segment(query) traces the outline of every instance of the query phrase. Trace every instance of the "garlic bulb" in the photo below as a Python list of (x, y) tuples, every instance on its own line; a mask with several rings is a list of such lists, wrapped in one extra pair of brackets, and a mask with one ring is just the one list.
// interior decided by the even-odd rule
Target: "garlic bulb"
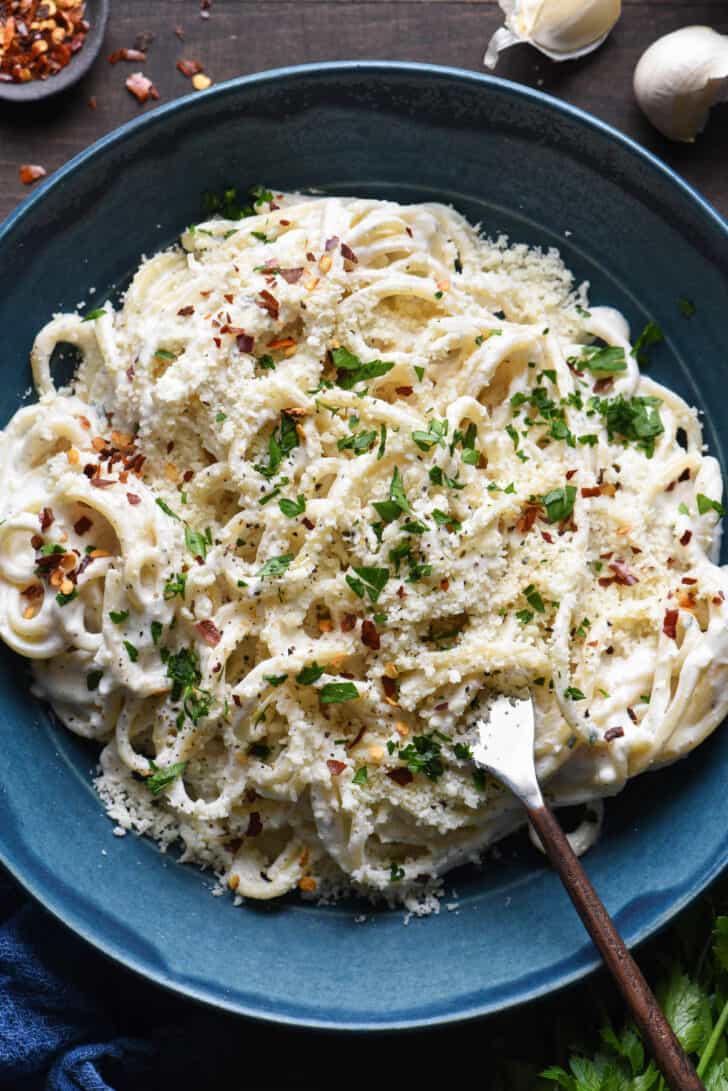
[(634, 75), (634, 92), (640, 106), (652, 124), (670, 140), (692, 142), (705, 126), (710, 109), (719, 99), (728, 98), (728, 38), (705, 26), (688, 26), (660, 38), (649, 47), (637, 64)]
[(495, 68), (499, 53), (510, 46), (523, 42), (530, 43), (553, 60), (573, 59), (585, 55), (601, 45), (621, 15), (621, 0), (498, 0), (505, 15), (505, 25), (493, 35), (484, 58), (485, 66)]

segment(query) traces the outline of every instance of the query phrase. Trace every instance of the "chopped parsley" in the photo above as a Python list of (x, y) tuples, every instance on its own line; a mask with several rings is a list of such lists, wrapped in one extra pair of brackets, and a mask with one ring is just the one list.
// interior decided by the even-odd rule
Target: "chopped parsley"
[(584, 700), (585, 696), (581, 690), (575, 687), (570, 686), (565, 689), (564, 694), (565, 698), (576, 701)]
[(197, 654), (192, 648), (182, 648), (174, 654), (163, 648), (163, 659), (166, 663), (168, 678), (172, 681), (171, 699), (174, 703), (182, 700), (184, 711), (194, 724), (209, 713), (212, 702), (212, 696), (209, 692), (198, 688), (202, 678)]
[(159, 644), (163, 630), (163, 626), (161, 622), (155, 620), (151, 622), (150, 630), (153, 642), (155, 646)]
[(215, 418), (216, 423), (222, 423), (227, 419), (227, 415), (222, 411), (217, 411)]
[(527, 609), (523, 609), (516, 612), (515, 616), (522, 625), (526, 625), (532, 621), (534, 617), (533, 611)]
[(111, 620), (114, 624), (120, 624), (127, 620), (129, 616), (129, 609), (124, 611), (110, 611), (109, 616)]
[(409, 745), (398, 751), (399, 759), (407, 763), (407, 768), (413, 773), (424, 773), (430, 780), (436, 780), (445, 772), (441, 757), (441, 745), (434, 736), (434, 732), (429, 734), (414, 737)]
[(139, 657), (139, 652), (136, 646), (130, 642), (124, 639), (123, 643), (128, 655), (131, 662), (136, 663)]
[(149, 759), (149, 765), (152, 775), (148, 776), (145, 781), (147, 787), (154, 796), (159, 795), (164, 789), (168, 787), (180, 776), (184, 773), (187, 765), (186, 761), (175, 763), (166, 767), (158, 767), (155, 762)]
[(470, 747), (466, 744), (458, 742), (453, 745), (453, 750), (456, 757), (461, 760), (472, 760), (472, 752)]
[(720, 518), (725, 514), (725, 507), (718, 501), (710, 498), (702, 494), (697, 494), (696, 499), (698, 512), (702, 515), (711, 510), (715, 511)]
[(414, 370), (417, 377), (418, 381), (422, 381), (425, 372), (425, 368), (423, 366), (419, 366), (415, 365)]
[(532, 608), (539, 613), (545, 613), (545, 608), (542, 597), (532, 583), (523, 590), (523, 594)]
[(286, 554), (270, 558), (267, 560), (257, 574), (261, 578), (282, 576), (286, 571), (293, 559), (293, 554)]
[(185, 598), (186, 581), (187, 577), (185, 573), (175, 574), (164, 583), (164, 599), (169, 600), (178, 595), (182, 598)]
[(155, 357), (163, 360), (167, 360), (171, 361), (177, 358), (176, 354), (168, 350), (160, 348), (154, 351), (154, 355)]
[(189, 526), (185, 526), (185, 543), (186, 547), (191, 554), (196, 557), (200, 557), (204, 560), (206, 557), (208, 543), (211, 544), (207, 536), (199, 532), (192, 530)]
[(540, 499), (546, 510), (548, 522), (553, 523), (560, 522), (570, 517), (572, 513), (576, 496), (576, 487), (569, 485), (551, 490)]
[(271, 354), (264, 354), (257, 358), (257, 365), (263, 370), (275, 370), (276, 364)]
[(366, 766), (362, 766), (357, 770), (352, 778), (352, 783), (359, 785), (368, 784), (368, 770)]
[(696, 312), (695, 304), (688, 298), (682, 297), (678, 299), (678, 306), (683, 317), (688, 318), (692, 318)]
[(395, 365), (391, 362), (386, 362), (375, 360), (368, 363), (363, 363), (353, 354), (345, 348), (332, 349), (332, 358), (337, 370), (337, 382), (340, 387), (347, 390), (351, 389), (360, 382), (387, 374)]
[(336, 704), (358, 699), (359, 693), (356, 686), (350, 682), (343, 682), (341, 683), (328, 683), (321, 687), (319, 691), (320, 700), (322, 704)]
[(169, 506), (162, 498), (156, 498), (155, 502), (160, 509), (167, 515), (172, 518), (179, 520), (180, 518)]
[(397, 882), (402, 880), (405, 876), (405, 869), (399, 865), (392, 863), (390, 866), (390, 873), (389, 877), (391, 882)]
[(413, 440), (420, 449), (426, 452), (430, 450), (436, 445), (445, 446), (445, 442), (444, 438), (447, 434), (448, 428), (448, 424), (447, 420), (430, 420), (428, 426), (428, 431), (418, 430), (411, 433)]
[(93, 310), (83, 317), (82, 321), (86, 322), (89, 321), (93, 321), (99, 318), (106, 313), (105, 307), (101, 307)]
[(300, 672), (296, 675), (296, 682), (302, 685), (312, 685), (321, 678), (325, 671), (325, 668), (320, 666), (314, 662), (313, 664), (303, 667)]
[(390, 499), (399, 506), (402, 511), (412, 515), (412, 510), (407, 500), (404, 490), (402, 478), (399, 468), (395, 467), (390, 485)]
[(385, 452), (387, 435), (387, 426), (383, 422), (380, 426), (380, 441), (377, 453), (377, 461), (381, 460)]
[(264, 243), (268, 244), (273, 242), (274, 240), (268, 237), (264, 232), (258, 231), (250, 232), (251, 236)]
[(67, 594), (59, 591), (56, 595), (56, 601), (59, 606), (63, 607), (78, 597), (78, 592), (75, 588)]
[(278, 675), (263, 676), (264, 680), (272, 686), (277, 687), (283, 684), (287, 680), (288, 676), (287, 674)]
[(295, 501), (286, 498), (279, 500), (278, 505), (281, 512), (288, 518), (293, 518), (303, 513), (306, 508), (306, 500), (303, 495), (299, 495)]
[(361, 455), (367, 453), (376, 442), (378, 435), (377, 430), (371, 431), (363, 431), (351, 435), (347, 437), (343, 437), (337, 441), (337, 446), (339, 450), (352, 450), (355, 455)]
[(368, 596), (372, 603), (376, 603), (389, 578), (390, 572), (389, 568), (382, 568), (366, 566), (353, 566), (353, 571), (358, 578), (353, 577), (349, 574), (346, 575), (346, 581), (353, 591), (361, 598)]
[(625, 398), (620, 395), (611, 399), (590, 399), (590, 406), (604, 417), (610, 442), (614, 436), (620, 437), (626, 442), (634, 442), (636, 446), (644, 451), (647, 457), (651, 458), (654, 452), (655, 439), (665, 431), (657, 408), (661, 403), (661, 399), (650, 396)]
[(649, 362), (649, 358), (648, 349), (653, 345), (660, 343), (665, 339), (662, 331), (654, 322), (650, 321), (646, 325), (640, 334), (632, 350), (633, 355), (637, 359), (639, 366), (646, 366)]
[(294, 449), (300, 445), (295, 420), (283, 411), (281, 418), (279, 428), (270, 435), (268, 446), (268, 464), (255, 464), (254, 469), (269, 480), (277, 473), (284, 458)]
[(586, 370), (598, 375), (610, 375), (625, 371), (627, 367), (624, 351), (621, 347), (611, 346), (602, 347), (596, 346), (587, 346), (582, 349), (581, 357), (575, 358), (569, 358), (569, 362), (581, 370)]

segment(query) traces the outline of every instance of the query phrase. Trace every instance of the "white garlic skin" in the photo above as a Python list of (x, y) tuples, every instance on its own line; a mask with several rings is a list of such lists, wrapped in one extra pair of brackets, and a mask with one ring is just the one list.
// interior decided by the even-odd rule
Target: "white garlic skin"
[(633, 84), (637, 102), (654, 127), (670, 140), (692, 143), (705, 126), (712, 106), (722, 98), (728, 97), (728, 36), (722, 35), (707, 26), (688, 26), (669, 34), (655, 41), (642, 56), (635, 69)]
[(587, 54), (601, 45), (619, 19), (621, 12), (621, 0), (498, 0), (505, 15), (505, 25), (493, 35), (484, 59), (487, 68), (495, 68), (499, 52), (512, 45), (527, 42), (552, 59), (558, 61), (577, 58)]

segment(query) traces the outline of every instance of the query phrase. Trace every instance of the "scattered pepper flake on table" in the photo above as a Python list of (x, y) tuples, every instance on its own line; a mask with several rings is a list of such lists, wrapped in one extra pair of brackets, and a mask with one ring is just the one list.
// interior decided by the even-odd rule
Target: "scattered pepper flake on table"
[(82, 48), (91, 24), (85, 19), (85, 0), (0, 0), (0, 82), (26, 83), (36, 79), (44, 80), (58, 73), (69, 64), (74, 54)]
[(108, 57), (109, 63), (113, 65), (121, 61), (143, 63), (147, 60), (146, 52), (135, 48), (122, 47), (113, 51)]
[(25, 185), (30, 185), (41, 178), (45, 177), (47, 173), (43, 166), (36, 164), (25, 164), (20, 166), (19, 171), (20, 180)]
[(159, 99), (159, 93), (151, 80), (142, 73), (138, 72), (131, 75), (125, 80), (125, 86), (134, 96), (140, 104), (146, 103), (150, 97), (155, 100)]

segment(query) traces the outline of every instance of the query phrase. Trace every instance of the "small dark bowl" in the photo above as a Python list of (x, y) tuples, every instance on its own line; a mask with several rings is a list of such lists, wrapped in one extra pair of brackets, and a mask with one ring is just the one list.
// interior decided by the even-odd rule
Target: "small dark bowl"
[(109, 0), (86, 0), (86, 17), (90, 24), (90, 29), (80, 51), (74, 55), (68, 65), (58, 73), (49, 77), (45, 80), (32, 80), (26, 83), (8, 83), (0, 82), (0, 100), (20, 102), (36, 102), (59, 93), (75, 83), (87, 72), (95, 60), (101, 48), (109, 12)]

